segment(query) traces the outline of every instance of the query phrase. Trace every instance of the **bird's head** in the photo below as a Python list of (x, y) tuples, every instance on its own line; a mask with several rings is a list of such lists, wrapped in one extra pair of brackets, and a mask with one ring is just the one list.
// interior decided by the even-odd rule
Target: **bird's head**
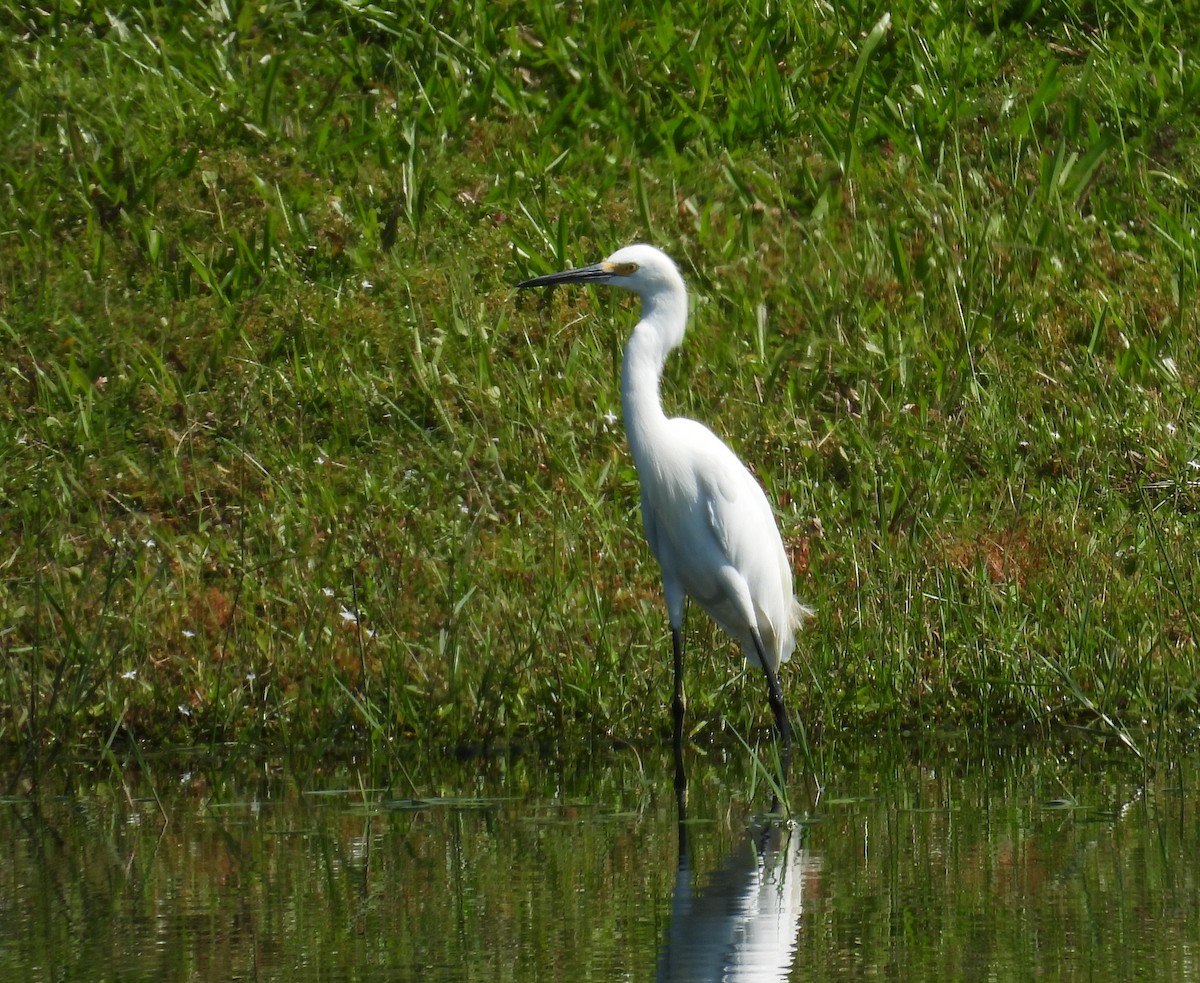
[(683, 280), (675, 264), (664, 252), (645, 244), (636, 244), (620, 248), (605, 260), (593, 265), (532, 278), (516, 284), (521, 288), (544, 286), (572, 283), (594, 283), (611, 285), (637, 293), (645, 302), (661, 294), (683, 290)]

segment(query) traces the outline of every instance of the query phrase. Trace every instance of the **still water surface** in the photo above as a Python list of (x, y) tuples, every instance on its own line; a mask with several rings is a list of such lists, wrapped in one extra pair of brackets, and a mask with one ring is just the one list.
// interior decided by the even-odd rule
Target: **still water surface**
[(1093, 750), (967, 746), (951, 741), (927, 748), (874, 745), (822, 749), (822, 789), (800, 777), (792, 783), (793, 824), (766, 821), (769, 796), (743, 752), (692, 752), (686, 824), (680, 825), (667, 752), (604, 751), (572, 764), (529, 756), (444, 761), (419, 750), (379, 763), (156, 758), (138, 772), (79, 764), (57, 770), (43, 785), (0, 802), (0, 980), (760, 981), (781, 980), (1200, 980), (1200, 759), (1165, 762), (1153, 773)]

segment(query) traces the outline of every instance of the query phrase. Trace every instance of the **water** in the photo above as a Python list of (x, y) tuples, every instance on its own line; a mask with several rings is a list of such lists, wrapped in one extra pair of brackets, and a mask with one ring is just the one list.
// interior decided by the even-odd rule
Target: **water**
[(680, 827), (666, 752), (600, 752), (569, 766), (531, 756), (457, 762), (414, 751), (390, 762), (305, 763), (192, 757), (152, 759), (147, 773), (80, 764), (58, 769), (42, 786), (0, 801), (0, 980), (411, 980), (415, 981), (994, 980), (1194, 980), (1200, 977), (1200, 828), (1197, 760), (1170, 762), (1149, 775), (1115, 752), (945, 744), (919, 749), (882, 744), (822, 748), (823, 791), (797, 777), (791, 790), (798, 821), (785, 825), (763, 818), (771, 797), (742, 752), (691, 752), (686, 824)]

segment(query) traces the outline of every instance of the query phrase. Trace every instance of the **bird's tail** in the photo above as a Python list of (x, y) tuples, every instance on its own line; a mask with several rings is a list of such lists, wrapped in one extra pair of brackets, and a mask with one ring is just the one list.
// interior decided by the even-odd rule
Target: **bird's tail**
[(798, 630), (803, 627), (805, 622), (815, 617), (816, 613), (815, 609), (803, 604), (797, 599), (793, 598), (791, 616), (791, 626), (794, 631)]
[[(805, 621), (815, 616), (815, 609), (808, 607), (793, 597), (789, 620), (785, 630), (778, 639), (780, 643), (778, 650), (780, 664), (788, 661), (794, 651), (796, 634), (803, 626)], [(753, 663), (758, 662), (748, 651), (747, 660)]]

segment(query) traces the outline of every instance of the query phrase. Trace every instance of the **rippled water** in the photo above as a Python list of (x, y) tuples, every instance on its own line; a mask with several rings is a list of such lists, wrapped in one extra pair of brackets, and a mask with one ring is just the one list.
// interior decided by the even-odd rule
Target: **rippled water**
[(244, 756), (154, 758), (144, 773), (76, 763), (0, 802), (0, 980), (745, 980), (938, 979), (1192, 980), (1200, 978), (1200, 836), (1196, 760), (1165, 762), (1151, 775), (1117, 753), (945, 744), (919, 749), (876, 744), (822, 748), (821, 784), (797, 776), (790, 789), (795, 820), (784, 824), (764, 815), (770, 798), (744, 753), (691, 752), (686, 823), (681, 825), (666, 751), (605, 751), (569, 765), (528, 755), (498, 759), (444, 760), (419, 751), (358, 762), (247, 761)]

